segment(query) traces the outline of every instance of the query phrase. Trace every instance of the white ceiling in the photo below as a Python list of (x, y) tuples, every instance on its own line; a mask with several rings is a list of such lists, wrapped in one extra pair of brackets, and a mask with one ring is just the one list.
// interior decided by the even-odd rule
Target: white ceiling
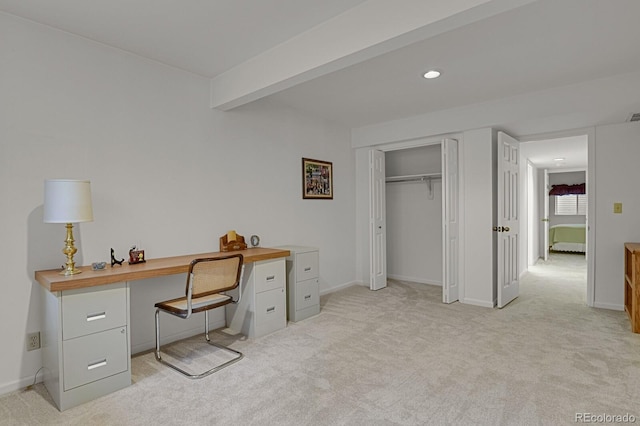
[(203, 1), (183, 0), (0, 0), (0, 10), (41, 23), (149, 58), (179, 68), (207, 77), (213, 77), (282, 42), (365, 1), (361, 0), (209, 0)]
[(528, 159), (531, 163), (540, 169), (549, 169), (550, 172), (555, 172), (572, 170), (586, 170), (588, 165), (587, 158), (587, 136), (573, 136), (567, 137), (521, 143), (521, 152), (523, 157)]
[[(525, 94), (574, 85), (602, 78), (640, 72), (640, 50), (637, 45), (640, 35), (640, 0), (539, 0), (450, 31), (442, 32), (404, 47), (318, 77), (271, 95), (270, 99), (353, 128)], [(0, 10), (57, 28), (213, 79), (244, 62), (367, 1), (363, 0), (270, 0), (248, 1), (227, 0), (203, 1), (139, 0), (0, 0)], [(633, 109), (640, 109), (640, 94), (637, 87), (630, 87), (625, 100), (607, 99), (607, 105), (600, 105), (597, 98), (583, 102), (583, 112), (593, 124), (624, 120)], [(443, 71), (439, 79), (427, 81), (420, 74), (431, 67)]]

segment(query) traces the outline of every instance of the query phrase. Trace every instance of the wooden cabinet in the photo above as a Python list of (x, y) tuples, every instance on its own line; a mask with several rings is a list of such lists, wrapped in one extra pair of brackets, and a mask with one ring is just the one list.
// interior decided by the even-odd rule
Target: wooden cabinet
[(631, 330), (635, 333), (640, 333), (640, 243), (625, 243), (625, 257), (624, 261), (625, 269), (624, 300), (625, 310), (629, 317), (631, 325)]
[[(232, 330), (243, 334), (249, 337), (260, 337), (286, 327), (285, 263), (284, 258), (256, 262), (249, 264), (245, 263), (242, 286), (242, 296), (239, 303), (226, 305), (226, 315), (227, 327)], [(228, 293), (236, 299), (237, 295), (235, 291)]]
[(117, 283), (99, 287), (51, 292), (44, 290), (46, 300), (45, 307), (45, 327), (43, 333), (43, 347), (44, 383), (60, 411), (70, 408), (127, 386), (131, 385), (129, 323), (129, 289), (127, 283)]
[(317, 248), (298, 246), (282, 246), (281, 249), (289, 250), (291, 254), (286, 258), (287, 268), (287, 308), (288, 320), (294, 322), (299, 321), (318, 314), (320, 310), (319, 295), (319, 251)]

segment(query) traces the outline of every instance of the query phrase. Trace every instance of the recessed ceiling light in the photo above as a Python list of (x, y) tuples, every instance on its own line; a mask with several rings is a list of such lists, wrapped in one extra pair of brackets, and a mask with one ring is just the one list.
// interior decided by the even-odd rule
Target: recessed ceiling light
[(562, 157), (558, 157), (560, 158), (554, 158), (554, 161), (563, 161), (566, 159)]
[(433, 79), (438, 77), (442, 74), (439, 71), (435, 70), (429, 70), (423, 74), (423, 77), (426, 79)]

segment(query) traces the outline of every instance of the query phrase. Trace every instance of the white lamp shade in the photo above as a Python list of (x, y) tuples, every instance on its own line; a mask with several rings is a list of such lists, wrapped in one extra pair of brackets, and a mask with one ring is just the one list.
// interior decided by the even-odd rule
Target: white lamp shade
[(73, 223), (93, 221), (92, 203), (91, 196), (90, 181), (86, 180), (54, 179), (45, 180), (44, 203), (44, 223)]

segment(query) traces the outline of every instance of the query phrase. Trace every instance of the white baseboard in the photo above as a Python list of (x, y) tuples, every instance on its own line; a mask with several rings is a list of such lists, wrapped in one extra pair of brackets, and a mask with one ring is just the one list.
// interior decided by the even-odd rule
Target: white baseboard
[(336, 291), (356, 285), (368, 286), (369, 285), (358, 281), (352, 281), (343, 284), (326, 289), (324, 289), (319, 292), (320, 296), (322, 296)]
[(438, 286), (442, 287), (442, 282), (437, 280), (433, 280), (421, 278), (406, 276), (401, 275), (389, 274), (387, 278), (403, 281), (415, 282), (416, 283)]
[(594, 303), (593, 307), (597, 308), (604, 309), (619, 311), (624, 311), (624, 305), (598, 302), (594, 302)]
[[(23, 389), (31, 385), (33, 385), (36, 372), (35, 372), (30, 376), (21, 378), (21, 379), (1, 384), (0, 387), (0, 395), (2, 395)], [(36, 383), (39, 383), (43, 381), (43, 371), (40, 371), (37, 375), (37, 379)]]
[(468, 298), (460, 299), (460, 303), (489, 308), (493, 308), (496, 306), (493, 302)]

